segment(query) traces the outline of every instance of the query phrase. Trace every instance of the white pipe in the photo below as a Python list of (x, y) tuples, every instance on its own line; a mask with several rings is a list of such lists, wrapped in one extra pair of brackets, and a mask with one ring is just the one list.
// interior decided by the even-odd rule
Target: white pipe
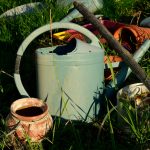
[[(90, 11), (93, 13), (99, 9), (103, 8), (103, 0), (79, 0), (81, 1), (77, 0), (78, 1), (81, 3), (83, 3), (88, 9)], [(75, 9), (74, 9), (70, 12), (70, 13), (61, 20), (61, 22), (68, 22), (74, 19), (75, 18), (83, 16), (79, 13), (79, 11)], [(75, 0), (71, 0), (70, 2), (69, 0), (67, 4), (66, 1), (63, 1), (65, 5), (69, 5), (70, 3), (74, 1)]]
[(42, 3), (40, 2), (36, 2), (34, 3), (30, 3), (18, 6), (7, 11), (0, 15), (0, 18), (7, 17), (11, 17), (19, 15), (26, 13), (30, 13), (36, 10), (36, 8), (44, 7)]

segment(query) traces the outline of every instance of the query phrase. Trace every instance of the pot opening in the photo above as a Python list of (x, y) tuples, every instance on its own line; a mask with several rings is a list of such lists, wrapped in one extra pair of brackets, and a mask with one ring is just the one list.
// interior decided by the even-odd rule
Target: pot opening
[(25, 106), (27, 107), (22, 107), (18, 109), (17, 109), (15, 113), (21, 116), (27, 117), (31, 117), (40, 115), (44, 112), (42, 108), (37, 106)]
[(122, 41), (123, 46), (127, 49), (132, 53), (134, 52), (132, 51), (136, 49), (136, 45), (137, 43), (136, 38), (134, 34), (130, 29), (126, 28), (124, 28), (121, 33), (121, 37), (120, 38)]

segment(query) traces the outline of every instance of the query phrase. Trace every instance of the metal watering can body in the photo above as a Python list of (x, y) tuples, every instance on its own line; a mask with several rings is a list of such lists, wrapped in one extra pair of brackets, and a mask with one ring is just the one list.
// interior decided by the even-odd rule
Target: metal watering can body
[[(67, 45), (43, 48), (36, 50), (36, 54), (37, 82), (38, 84), (37, 89), (38, 93), (38, 97), (46, 101), (49, 107), (49, 111), (51, 115), (57, 116), (61, 116), (63, 118), (73, 120), (85, 120), (88, 122), (92, 121), (98, 114), (100, 105), (99, 104), (99, 96), (103, 91), (104, 69), (104, 50), (100, 44), (98, 38), (90, 31), (83, 27), (73, 23), (68, 23), (56, 22), (51, 25), (52, 29), (56, 29), (60, 28), (65, 29), (72, 29), (77, 31), (85, 35), (91, 41), (90, 44), (79, 40), (75, 39)], [(17, 55), (16, 61), (15, 72), (14, 77), (17, 88), (21, 95), (25, 96), (29, 96), (22, 84), (21, 77), (20, 79), (19, 69), (21, 58), (28, 45), (38, 36), (50, 30), (49, 27), (50, 25), (48, 24), (37, 29), (30, 34), (23, 42), (19, 48)]]
[(48, 104), (50, 110), (50, 114), (56, 116), (60, 116), (63, 118), (73, 120), (84, 120), (89, 121), (93, 119), (98, 115), (100, 106), (99, 101), (99, 94), (103, 92), (104, 69), (104, 60), (103, 62), (104, 53), (103, 49), (100, 49), (100, 47), (90, 45), (79, 40), (75, 39), (66, 46), (58, 46), (38, 49), (36, 50), (37, 62), (37, 72), (38, 94), (41, 99), (45, 99)]

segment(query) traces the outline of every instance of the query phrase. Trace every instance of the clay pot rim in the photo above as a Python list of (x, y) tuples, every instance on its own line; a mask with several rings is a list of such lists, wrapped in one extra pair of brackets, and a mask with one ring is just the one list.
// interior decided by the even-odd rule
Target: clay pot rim
[[(19, 99), (13, 102), (10, 108), (10, 111), (13, 116), (17, 119), (21, 121), (25, 121), (32, 122), (40, 120), (44, 118), (48, 113), (48, 108), (47, 104), (43, 101), (37, 98), (22, 98), (20, 99)], [(17, 105), (15, 104), (19, 102), (17, 101), (21, 102), (19, 101), (25, 102), (27, 100), (32, 100), (33, 102), (33, 100), (40, 104), (44, 109), (43, 113), (39, 115), (35, 116), (30, 116), (32, 117), (28, 116), (22, 116), (16, 113), (17, 108), (16, 110), (13, 110), (14, 105)]]
[[(129, 25), (131, 26), (123, 26), (117, 29), (114, 33), (114, 38), (118, 40), (120, 39), (120, 35), (121, 31), (125, 30), (125, 29), (130, 31), (135, 37), (138, 37), (138, 35), (136, 31), (134, 30), (135, 26), (133, 25)], [(136, 40), (137, 40), (137, 39), (136, 38)]]

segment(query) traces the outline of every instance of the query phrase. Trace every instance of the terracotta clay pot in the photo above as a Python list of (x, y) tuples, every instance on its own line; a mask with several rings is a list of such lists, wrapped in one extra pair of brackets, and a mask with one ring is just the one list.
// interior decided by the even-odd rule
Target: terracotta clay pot
[(126, 26), (123, 26), (117, 29), (114, 34), (114, 38), (121, 41), (122, 45), (125, 46), (129, 51), (131, 48), (132, 52), (131, 51), (129, 52), (134, 53), (135, 50), (139, 48), (142, 43), (147, 39), (150, 39), (150, 28), (139, 27), (135, 25), (130, 25)]
[(48, 107), (46, 103), (45, 103), (41, 100), (34, 98), (21, 98), (23, 99), (19, 99), (13, 102), (10, 108), (10, 114), (7, 116), (6, 121), (8, 132), (9, 132), (13, 133), (10, 135), (13, 137), (18, 137), (18, 139), (24, 142), (26, 142), (26, 138), (29, 137), (31, 140), (31, 142), (39, 142), (41, 141), (52, 126), (52, 118), (48, 112)]
[(125, 24), (123, 23), (113, 21), (109, 20), (100, 20), (100, 21), (112, 34), (119, 28), (125, 26)]

